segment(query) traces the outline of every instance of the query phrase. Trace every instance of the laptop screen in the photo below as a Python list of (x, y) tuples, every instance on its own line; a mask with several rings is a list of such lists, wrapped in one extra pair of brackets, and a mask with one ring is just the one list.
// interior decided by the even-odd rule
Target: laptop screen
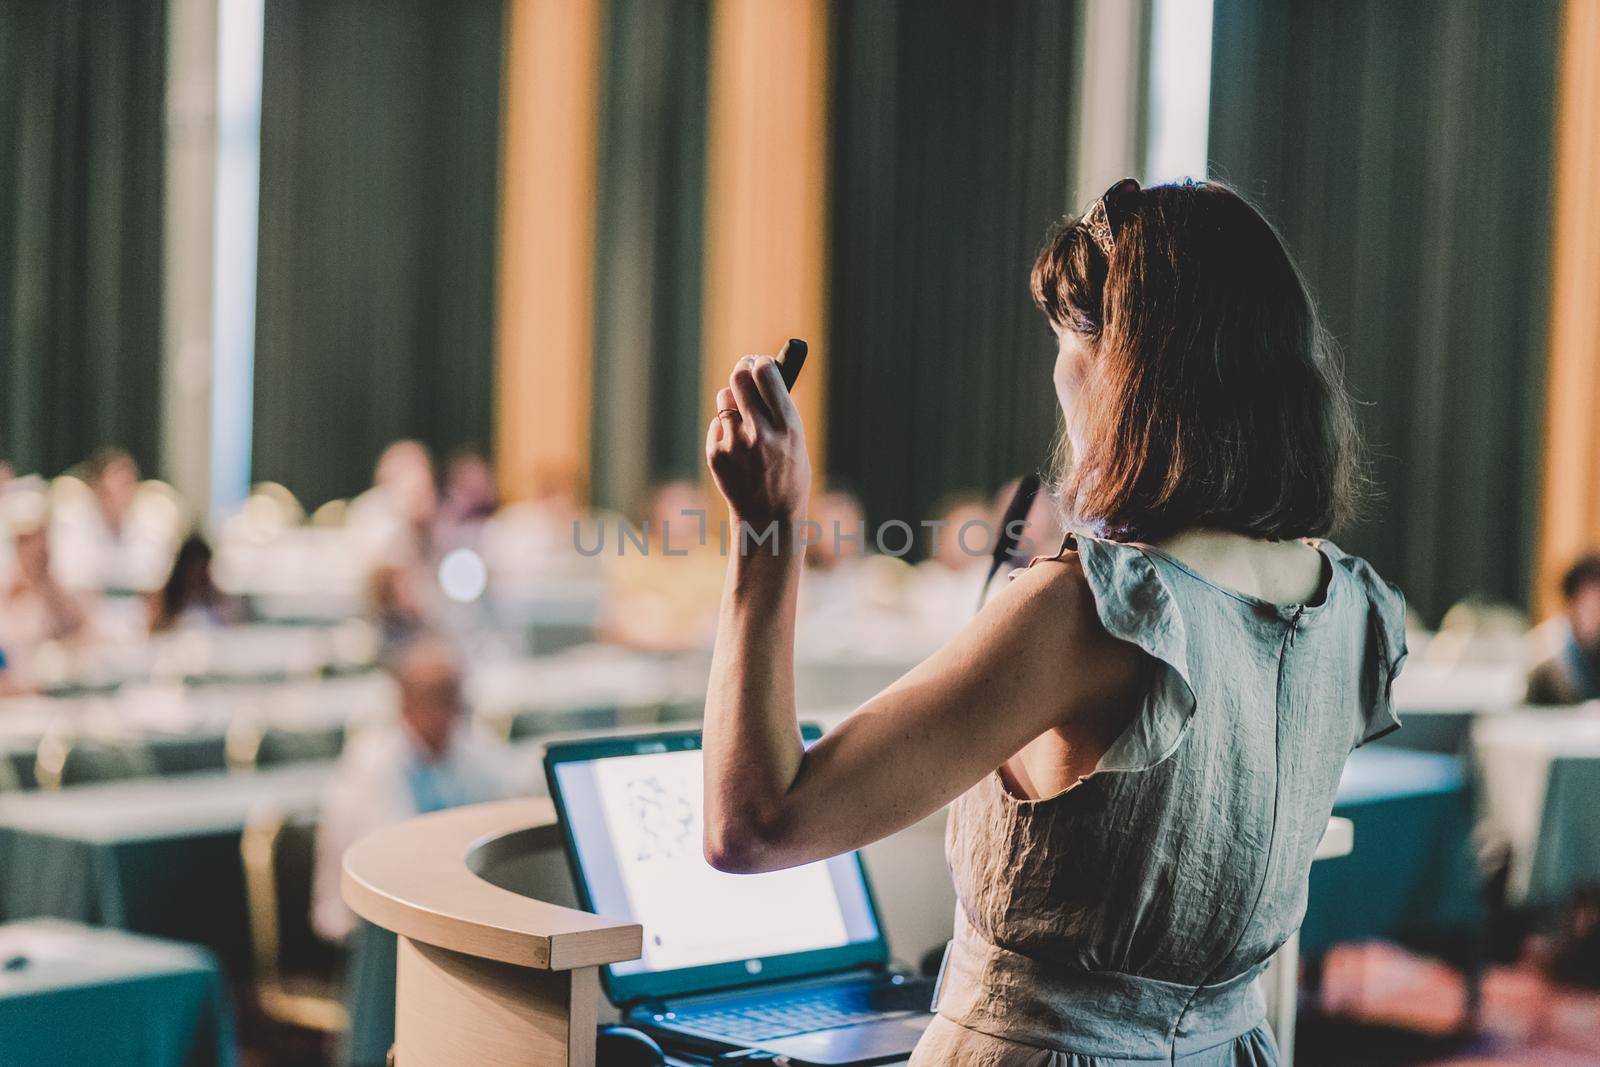
[(703, 759), (697, 732), (552, 745), (546, 756), (552, 796), (558, 807), (580, 897), (589, 911), (640, 923), (644, 930), (643, 957), (606, 968), (607, 991), (616, 1002), (708, 991), (758, 980), (819, 973), (886, 960), (885, 944), (861, 862), (856, 853), (787, 870), (755, 875), (731, 875), (714, 870), (703, 857)]

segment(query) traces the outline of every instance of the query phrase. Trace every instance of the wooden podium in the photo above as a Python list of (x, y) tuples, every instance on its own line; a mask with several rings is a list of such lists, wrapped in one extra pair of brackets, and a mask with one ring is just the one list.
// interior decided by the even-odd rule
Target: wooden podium
[(634, 959), (642, 954), (642, 928), (534, 899), (497, 884), (497, 872), (557, 841), (554, 810), (547, 800), (515, 800), (456, 809), (417, 818), (364, 837), (344, 855), (343, 898), (359, 916), (398, 935), (395, 1063), (401, 1067), (594, 1067), (599, 965)]

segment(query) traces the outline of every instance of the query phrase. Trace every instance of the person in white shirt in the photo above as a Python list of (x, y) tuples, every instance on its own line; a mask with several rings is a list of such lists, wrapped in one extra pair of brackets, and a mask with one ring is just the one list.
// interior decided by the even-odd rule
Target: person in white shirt
[(436, 476), (432, 453), (422, 442), (412, 439), (403, 439), (391, 443), (381, 454), (375, 467), (373, 487), (351, 500), (346, 527), (361, 546), (362, 553), (369, 559), (413, 565), (433, 558), (431, 535), (438, 508)]
[(178, 502), (157, 492), (142, 494), (140, 466), (130, 454), (118, 448), (103, 448), (90, 457), (85, 466), (86, 481), (75, 493), (56, 494), (50, 534), (56, 575), (67, 587), (90, 592), (113, 591), (151, 592), (159, 588), (166, 577), (182, 532), (182, 509)]
[(36, 656), (44, 646), (54, 643), (83, 644), (95, 635), (89, 603), (79, 594), (62, 586), (55, 578), (50, 567), (50, 547), (46, 526), (38, 517), (29, 522), (24, 517), (12, 530), (15, 561), (10, 581), (0, 586), (0, 652), (9, 666), (0, 682), (0, 694), (25, 690), (40, 682), (34, 669)]
[(329, 941), (342, 942), (355, 926), (355, 916), (344, 903), (340, 889), (342, 856), (349, 847), (366, 834), (417, 815), (529, 792), (534, 773), (519, 774), (507, 745), (470, 721), (464, 712), (461, 671), (452, 648), (432, 635), (418, 638), (396, 650), (388, 663), (399, 690), (399, 715), (395, 723), (357, 735), (347, 747), (322, 801), (317, 838), (311, 921), (318, 934)]

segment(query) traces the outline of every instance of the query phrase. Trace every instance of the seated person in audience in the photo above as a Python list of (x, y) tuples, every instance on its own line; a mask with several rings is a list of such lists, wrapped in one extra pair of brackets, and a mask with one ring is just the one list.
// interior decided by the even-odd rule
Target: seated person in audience
[(1568, 705), (1600, 698), (1600, 553), (1591, 553), (1577, 560), (1564, 575), (1561, 586), (1564, 601), (1565, 631), (1553, 653), (1536, 664), (1529, 673), (1526, 699), (1529, 704), (1550, 705)]
[(37, 518), (32, 524), (13, 530), (15, 561), (12, 579), (0, 599), (0, 644), (15, 670), (25, 668), (34, 653), (45, 643), (82, 641), (91, 635), (91, 621), (86, 606), (79, 596), (63, 587), (52, 573), (50, 542), (46, 524)]
[(386, 649), (402, 646), (430, 630), (430, 614), (418, 585), (417, 573), (414, 568), (391, 563), (377, 565), (370, 574), (367, 585), (367, 607), (370, 621), (377, 629), (381, 646)]
[(402, 439), (391, 444), (384, 450), (375, 467), (373, 487), (352, 501), (347, 524), (364, 541), (371, 558), (421, 560), (429, 558), (432, 552), (431, 536), (438, 505), (433, 457), (426, 445), (414, 439)]
[(493, 468), (483, 454), (471, 449), (462, 449), (453, 454), (446, 467), (443, 491), (433, 525), (432, 548), (440, 556), (459, 547), (478, 548), (485, 525), (498, 509), (498, 499)]
[(869, 551), (874, 542), (858, 498), (850, 492), (836, 488), (813, 497), (811, 515), (816, 527), (807, 534), (815, 539), (808, 547), (799, 589), (796, 642), (801, 655), (825, 656), (876, 649), (890, 653), (903, 643), (906, 588), (912, 568), (898, 558)]
[(345, 850), (366, 834), (417, 815), (529, 792), (533, 774), (518, 774), (508, 745), (471, 721), (463, 704), (461, 671), (453, 649), (441, 639), (428, 634), (392, 652), (387, 662), (399, 692), (399, 715), (395, 722), (355, 735), (346, 747), (321, 804), (314, 876), (312, 921), (320, 937), (341, 942), (354, 927), (354, 917), (343, 901), (340, 889), (342, 858)]
[(82, 503), (66, 502), (54, 512), (51, 533), (52, 547), (61, 580), (74, 588), (98, 590), (147, 588), (162, 574), (172, 547), (170, 532), (154, 528), (157, 524), (139, 522), (135, 507), (142, 478), (138, 464), (130, 454), (116, 447), (98, 450), (87, 462), (86, 481), (91, 497)]
[(673, 652), (709, 646), (721, 593), (725, 560), (721, 551), (720, 511), (713, 518), (699, 485), (685, 481), (664, 483), (652, 493), (650, 515), (642, 527), (623, 527), (614, 521), (605, 523), (602, 556), (608, 587), (600, 627), (601, 638), (611, 642), (650, 651)]
[(910, 598), (917, 625), (927, 640), (937, 646), (960, 631), (975, 613), (998, 533), (999, 516), (992, 512), (985, 498), (972, 494), (961, 494), (948, 499), (937, 511), (940, 525), (930, 528), (930, 556), (917, 565)]
[(243, 610), (237, 600), (222, 592), (215, 583), (212, 573), (213, 552), (205, 538), (199, 533), (191, 533), (179, 547), (169, 576), (162, 589), (150, 599), (150, 632), (155, 633), (182, 628), (214, 628), (235, 625), (243, 621)]

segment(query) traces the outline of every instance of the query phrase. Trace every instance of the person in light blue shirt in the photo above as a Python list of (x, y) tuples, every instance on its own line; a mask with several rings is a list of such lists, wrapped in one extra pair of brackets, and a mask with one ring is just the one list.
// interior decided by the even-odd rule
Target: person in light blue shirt
[(342, 900), (339, 881), (342, 856), (351, 844), (376, 829), (425, 813), (527, 793), (533, 786), (532, 760), (520, 771), (506, 743), (470, 721), (463, 702), (461, 669), (451, 646), (435, 636), (423, 635), (397, 648), (386, 661), (397, 686), (399, 714), (392, 723), (358, 734), (347, 746), (320, 809), (312, 921), (320, 935), (332, 941), (342, 941), (354, 926), (354, 916)]
[(1600, 698), (1600, 552), (1585, 554), (1571, 565), (1562, 577), (1563, 616), (1559, 641), (1553, 643), (1549, 654), (1534, 665), (1529, 673), (1526, 702), (1535, 705), (1569, 705)]

